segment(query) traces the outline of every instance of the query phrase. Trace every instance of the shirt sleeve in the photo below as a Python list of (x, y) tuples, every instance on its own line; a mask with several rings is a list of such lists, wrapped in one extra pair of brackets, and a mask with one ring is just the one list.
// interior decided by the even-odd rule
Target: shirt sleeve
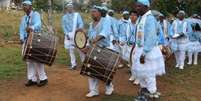
[(80, 14), (78, 12), (77, 22), (78, 26), (76, 27), (80, 28), (84, 28), (84, 23), (82, 18)]
[(106, 38), (109, 36), (109, 32), (108, 32), (110, 27), (110, 23), (106, 20), (108, 19), (103, 18), (102, 21), (101, 26), (101, 30), (99, 34), (100, 35)]
[(34, 14), (32, 20), (33, 23), (30, 27), (35, 31), (40, 31), (41, 29), (41, 24), (42, 26), (41, 22), (41, 18), (39, 13), (38, 12), (34, 12)]
[(64, 32), (65, 36), (67, 34), (67, 30), (65, 24), (65, 14), (62, 18), (62, 23), (61, 21), (62, 27), (62, 28)]
[(25, 21), (23, 20), (25, 20), (24, 16), (21, 20), (21, 21), (19, 29), (20, 40), (24, 41), (25, 39), (25, 26), (24, 25)]

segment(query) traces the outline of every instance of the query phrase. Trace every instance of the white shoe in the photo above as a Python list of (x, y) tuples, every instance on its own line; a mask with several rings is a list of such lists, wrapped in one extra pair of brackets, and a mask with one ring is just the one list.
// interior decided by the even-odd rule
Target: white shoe
[(133, 83), (133, 84), (138, 85), (139, 85), (139, 80), (136, 79)]
[(180, 66), (179, 69), (182, 70), (184, 69), (184, 66)]
[(99, 93), (94, 91), (90, 91), (86, 96), (88, 98), (94, 97), (99, 95)]
[(197, 62), (194, 62), (194, 65), (197, 65)]
[(179, 67), (179, 63), (178, 65), (177, 63), (175, 67), (178, 68)]
[(118, 67), (119, 68), (123, 68), (124, 65), (123, 64), (119, 64)]
[(134, 76), (131, 76), (129, 79), (129, 81), (134, 81), (135, 80)]
[(112, 95), (113, 91), (113, 89), (109, 90), (106, 90), (105, 95), (109, 96)]
[(191, 65), (192, 65), (192, 62), (189, 62), (186, 64)]

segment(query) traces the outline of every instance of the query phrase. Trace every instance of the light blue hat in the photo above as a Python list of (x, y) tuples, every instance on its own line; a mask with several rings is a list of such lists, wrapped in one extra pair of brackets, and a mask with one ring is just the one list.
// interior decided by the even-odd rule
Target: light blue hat
[(65, 7), (67, 8), (70, 7), (74, 7), (74, 6), (72, 2), (68, 2), (70, 3), (67, 3)]
[(137, 0), (137, 2), (147, 6), (150, 7), (150, 1), (148, 0)]
[(22, 4), (31, 5), (32, 5), (32, 2), (28, 0), (26, 0), (22, 2)]
[(123, 11), (123, 15), (129, 14), (129, 12), (127, 11)]

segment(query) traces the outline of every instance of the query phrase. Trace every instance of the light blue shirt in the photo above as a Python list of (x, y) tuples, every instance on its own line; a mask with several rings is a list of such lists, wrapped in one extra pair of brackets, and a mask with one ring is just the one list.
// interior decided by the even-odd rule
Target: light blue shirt
[[(31, 11), (31, 12), (28, 17), (27, 15), (26, 15), (22, 17), (19, 32), (20, 30), (20, 40), (24, 41), (23, 42), (27, 39), (28, 35), (28, 33), (26, 31), (27, 26), (28, 26), (33, 29), (34, 32), (40, 32), (41, 30), (41, 18), (39, 13), (35, 11)], [(27, 25), (28, 24), (30, 25)]]
[[(62, 18), (62, 27), (65, 35), (66, 34), (72, 32), (73, 32), (74, 22), (75, 13), (66, 13)], [(84, 24), (81, 16), (78, 12), (77, 17), (76, 29), (79, 28), (83, 28), (84, 26)]]
[(181, 21), (178, 19), (176, 19), (173, 23), (170, 29), (170, 36), (173, 36), (174, 34), (183, 33), (186, 37), (188, 34), (189, 33), (192, 31), (189, 24), (185, 19), (182, 21)]
[[(132, 29), (131, 24), (129, 21), (130, 20), (125, 20), (121, 19), (119, 22), (118, 29), (119, 37), (119, 41), (124, 42), (126, 42), (127, 44), (130, 34), (132, 33)], [(129, 31), (129, 33), (126, 32)]]
[[(118, 27), (118, 22), (117, 19), (114, 18), (115, 17), (107, 16), (107, 17), (110, 20), (111, 26), (110, 28), (111, 29), (111, 33), (114, 39), (113, 40), (118, 40), (118, 28), (117, 27)], [(112, 41), (112, 40), (111, 40)]]
[(165, 43), (165, 38), (162, 27), (159, 21), (158, 24), (158, 31), (157, 29), (158, 33), (157, 32), (159, 39), (159, 43), (160, 45), (164, 45)]
[[(144, 45), (143, 43), (144, 49), (144, 53), (148, 53), (149, 52), (155, 47), (158, 45), (158, 36), (157, 34), (158, 30), (157, 32), (158, 26), (157, 21), (154, 16), (150, 14), (151, 15), (147, 15), (147, 17), (145, 21), (144, 28)], [(140, 17), (139, 17), (138, 20), (142, 18)]]
[(110, 36), (109, 38), (110, 33), (108, 32), (110, 25), (109, 21), (108, 23), (105, 17), (104, 19), (103, 17), (102, 17), (99, 22), (96, 26), (93, 26), (93, 22), (91, 23), (90, 24), (88, 32), (88, 36), (89, 40), (92, 40), (96, 38), (96, 36), (97, 36), (99, 35), (104, 37), (104, 39), (100, 40), (97, 44), (100, 46), (105, 47), (109, 47), (110, 45)]

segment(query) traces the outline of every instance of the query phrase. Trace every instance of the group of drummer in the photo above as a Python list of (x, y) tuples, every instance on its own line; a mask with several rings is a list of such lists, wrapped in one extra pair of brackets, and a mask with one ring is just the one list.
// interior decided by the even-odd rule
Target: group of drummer
[[(104, 6), (93, 6), (90, 11), (91, 17), (93, 21), (89, 24), (89, 28), (87, 34), (88, 39), (90, 43), (86, 44), (89, 46), (98, 45), (104, 47), (109, 48), (119, 53), (124, 61), (129, 61), (132, 46), (135, 47), (132, 55), (132, 65), (127, 65), (131, 67), (131, 76), (129, 80), (134, 82), (135, 84), (139, 84), (141, 88), (139, 92), (140, 96), (136, 97), (136, 101), (140, 101), (140, 99), (144, 99), (145, 95), (154, 98), (159, 98), (160, 94), (157, 90), (156, 80), (156, 76), (160, 76), (165, 74), (165, 60), (159, 45), (170, 47), (175, 56), (176, 62), (175, 68), (184, 69), (185, 54), (188, 52), (188, 65), (192, 64), (192, 55), (194, 55), (194, 60), (193, 64), (197, 64), (198, 53), (201, 51), (201, 36), (200, 32), (201, 32), (199, 20), (198, 15), (195, 15), (188, 19), (185, 19), (185, 11), (179, 11), (178, 18), (171, 23), (167, 20), (163, 14), (154, 15), (150, 8), (150, 0), (137, 0), (136, 5), (135, 11), (127, 12), (129, 11), (124, 11), (121, 19), (117, 20), (114, 16), (114, 10), (109, 10)], [(77, 65), (74, 50), (76, 49), (75, 45), (74, 40), (75, 33), (77, 29), (84, 29), (84, 22), (80, 14), (74, 11), (74, 6), (72, 3), (68, 3), (65, 7), (66, 12), (62, 18), (62, 26), (64, 33), (65, 37), (64, 46), (69, 52), (71, 61), (71, 65), (70, 69), (75, 70)], [(32, 11), (31, 7), (32, 3), (27, 0), (23, 2), (24, 11), (28, 14), (23, 17), (20, 27), (20, 39), (23, 44), (27, 37), (27, 33), (30, 31), (36, 32), (40, 31), (41, 25), (40, 16), (36, 11)], [(44, 71), (44, 65), (39, 63), (28, 60), (27, 64), (28, 70), (28, 81), (26, 86), (30, 86), (35, 85), (42, 86), (47, 84), (47, 77)], [(85, 97), (93, 97), (99, 95), (98, 84), (99, 80), (95, 78), (89, 78), (89, 92)], [(114, 87), (112, 83), (105, 85), (105, 94), (110, 95), (113, 93)], [(80, 50), (78, 50), (80, 55), (81, 61), (83, 62), (85, 58), (85, 54)], [(40, 76), (38, 84), (36, 75)], [(122, 64), (119, 65), (121, 68)], [(37, 70), (34, 68), (37, 67)]]

